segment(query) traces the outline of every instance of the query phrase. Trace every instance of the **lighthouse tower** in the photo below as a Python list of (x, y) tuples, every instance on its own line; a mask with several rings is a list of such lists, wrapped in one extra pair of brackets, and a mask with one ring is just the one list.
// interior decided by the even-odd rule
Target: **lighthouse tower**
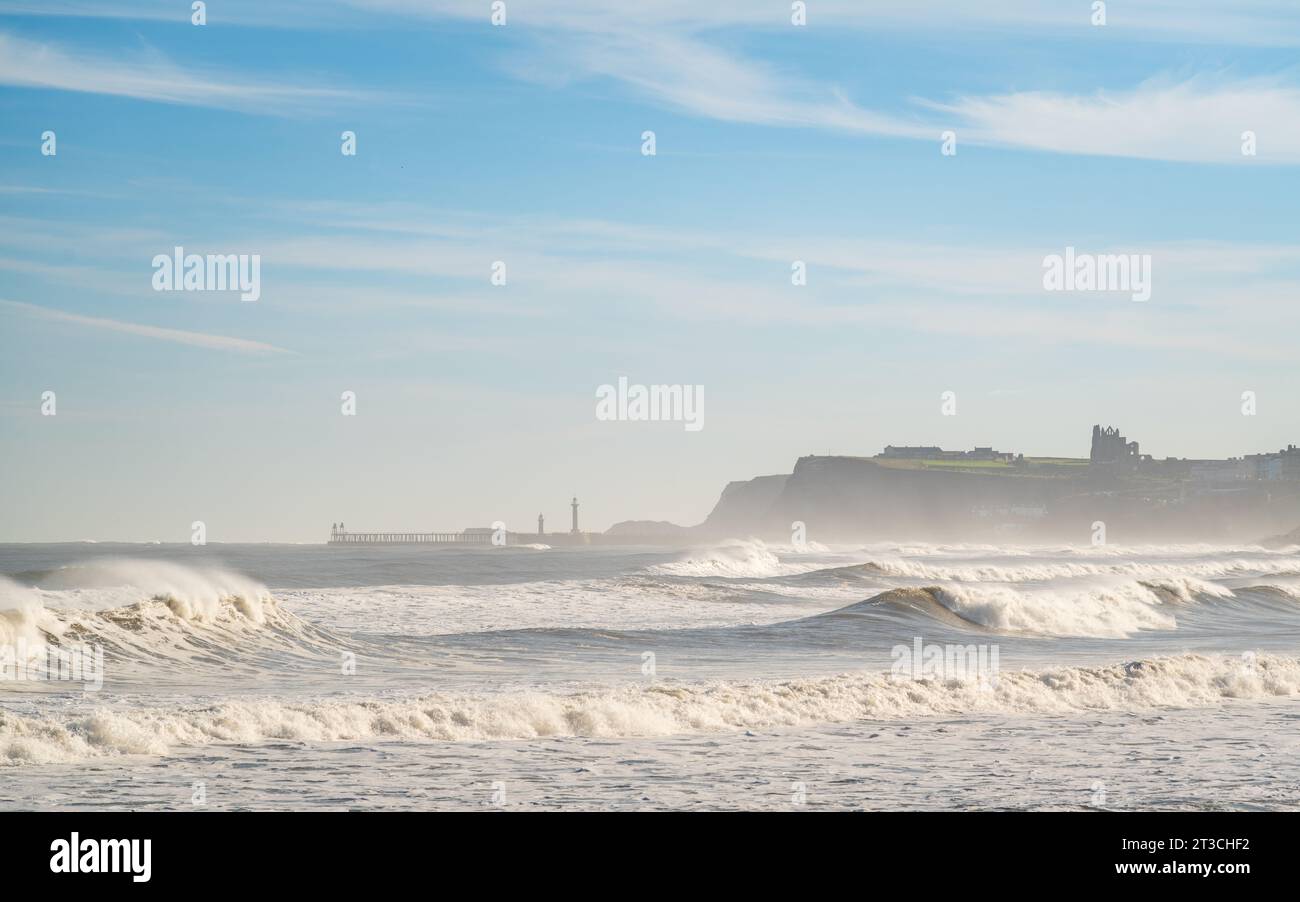
[(571, 533), (575, 535), (579, 533), (578, 507), (579, 507), (576, 497), (574, 497), (571, 504), (572, 514), (572, 526)]
[(544, 516), (539, 513), (538, 518), (538, 524), (537, 533), (540, 538), (544, 533)]

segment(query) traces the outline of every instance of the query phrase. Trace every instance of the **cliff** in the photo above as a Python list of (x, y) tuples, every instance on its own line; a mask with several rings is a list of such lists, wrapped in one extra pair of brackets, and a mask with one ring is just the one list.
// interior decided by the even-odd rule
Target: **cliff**
[(807, 456), (799, 459), (789, 479), (767, 514), (768, 520), (788, 533), (790, 522), (801, 521), (807, 524), (809, 538), (816, 540), (857, 539), (924, 540), (952, 540), (994, 533), (1004, 523), (1031, 522), (1042, 517), (1044, 508), (1063, 492), (1061, 480), (1048, 477), (1010, 475), (1001, 471), (985, 473), (890, 467), (872, 458)]
[(1121, 543), (1180, 541), (1256, 542), (1259, 536), (1286, 530), (1300, 518), (1300, 482), (1275, 480), (1199, 481), (1186, 475), (1186, 467), (1119, 468), (1058, 459), (1033, 459), (983, 463), (810, 456), (799, 458), (790, 476), (768, 476), (728, 484), (708, 518), (695, 530), (710, 538), (751, 535), (788, 542), (793, 521), (805, 522), (809, 540), (827, 542), (887, 540), (932, 542), (1037, 541), (1090, 542), (1096, 522), (1105, 523), (1105, 541)]
[(723, 537), (746, 535), (752, 533), (772, 531), (767, 525), (771, 508), (783, 489), (789, 476), (784, 475), (759, 476), (748, 480), (730, 482), (725, 486), (717, 503), (705, 521), (695, 528), (700, 532), (710, 536)]

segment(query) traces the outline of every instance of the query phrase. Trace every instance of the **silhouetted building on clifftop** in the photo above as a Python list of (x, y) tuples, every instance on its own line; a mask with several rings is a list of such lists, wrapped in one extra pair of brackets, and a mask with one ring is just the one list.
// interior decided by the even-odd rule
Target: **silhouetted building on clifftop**
[(1116, 427), (1104, 427), (1094, 424), (1089, 462), (1093, 464), (1128, 463), (1135, 464), (1141, 459), (1138, 442), (1128, 442)]

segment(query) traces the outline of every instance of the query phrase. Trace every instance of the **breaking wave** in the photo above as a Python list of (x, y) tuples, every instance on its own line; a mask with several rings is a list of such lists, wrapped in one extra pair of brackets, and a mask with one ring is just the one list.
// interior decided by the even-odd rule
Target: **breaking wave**
[(24, 645), (34, 654), (45, 644), (47, 632), (53, 622), (44, 609), (39, 593), (0, 576), (0, 648), (15, 649)]
[[(196, 619), (201, 619), (204, 611), (214, 614), (224, 600), (242, 598), (253, 602), (271, 596), (264, 584), (243, 575), (217, 567), (196, 567), (169, 562), (121, 558), (107, 558), (43, 571), (30, 571), (16, 575), (29, 589), (47, 597), (57, 591), (60, 605), (67, 607), (94, 608), (116, 607), (146, 597), (166, 597), (179, 600), (189, 607)], [(7, 590), (0, 588), (0, 607), (6, 606), (9, 596)], [(16, 584), (6, 580), (11, 589)]]
[(823, 572), (850, 575), (855, 571), (871, 575), (965, 582), (1040, 582), (1094, 576), (1119, 576), (1145, 580), (1192, 577), (1208, 579), (1255, 575), (1300, 576), (1300, 558), (1278, 558), (1259, 560), (1228, 558), (1215, 560), (1163, 562), (1105, 561), (1094, 562), (1070, 561), (1027, 563), (1012, 566), (963, 562), (937, 562), (896, 559), (881, 559), (854, 566), (831, 568)]
[(987, 586), (949, 585), (936, 590), (937, 600), (946, 608), (964, 619), (996, 632), (1057, 637), (1123, 638), (1145, 630), (1171, 630), (1177, 628), (1177, 621), (1157, 592), (1139, 583), (1126, 583), (1112, 586), (1094, 586), (1076, 591), (1060, 590), (1028, 592), (1005, 586)]
[(111, 560), (44, 574), (39, 590), (0, 577), (0, 646), (24, 645), (31, 650), (50, 644), (86, 643), (101, 646), (117, 665), (136, 663), (160, 669), (223, 666), (241, 659), (255, 661), (271, 647), (311, 656), (338, 648), (338, 640), (282, 609), (267, 589), (258, 582), (220, 569), (196, 569), (168, 563)]
[(771, 577), (804, 573), (822, 569), (822, 565), (814, 563), (784, 563), (774, 551), (758, 538), (728, 540), (705, 549), (694, 549), (679, 560), (650, 566), (644, 571), (653, 574), (686, 577)]
[(834, 617), (868, 612), (881, 605), (913, 610), (947, 625), (1006, 635), (1089, 638), (1126, 638), (1145, 630), (1175, 630), (1178, 623), (1161, 591), (1136, 583), (1034, 591), (1010, 586), (960, 584), (892, 589), (865, 601), (818, 617)]
[(29, 716), (0, 712), (0, 763), (14, 765), (65, 762), (132, 754), (163, 755), (180, 748), (222, 743), (248, 744), (271, 740), (314, 742), (373, 740), (483, 741), (556, 737), (642, 737), (980, 713), (1015, 715), (1066, 715), (1079, 712), (1215, 706), (1230, 700), (1294, 696), (1300, 689), (1300, 658), (1263, 654), (1240, 657), (1185, 655), (1102, 666), (999, 673), (993, 684), (942, 680), (894, 681), (885, 673), (862, 673), (801, 680), (635, 685), (559, 694), (538, 691), (477, 695), (431, 695), (405, 700), (341, 700), (294, 702), (273, 699), (163, 708), (105, 707), (70, 716)]

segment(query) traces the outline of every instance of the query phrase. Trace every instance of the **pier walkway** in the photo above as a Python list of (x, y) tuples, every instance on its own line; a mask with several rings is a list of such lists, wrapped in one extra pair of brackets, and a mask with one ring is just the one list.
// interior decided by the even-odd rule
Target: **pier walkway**
[(488, 545), (492, 544), (493, 531), (489, 529), (458, 532), (432, 532), (428, 533), (398, 532), (393, 533), (349, 532), (339, 529), (333, 529), (328, 544), (363, 544), (367, 545), (382, 544), (388, 545), (397, 544), (421, 545), (428, 544), (469, 544)]

